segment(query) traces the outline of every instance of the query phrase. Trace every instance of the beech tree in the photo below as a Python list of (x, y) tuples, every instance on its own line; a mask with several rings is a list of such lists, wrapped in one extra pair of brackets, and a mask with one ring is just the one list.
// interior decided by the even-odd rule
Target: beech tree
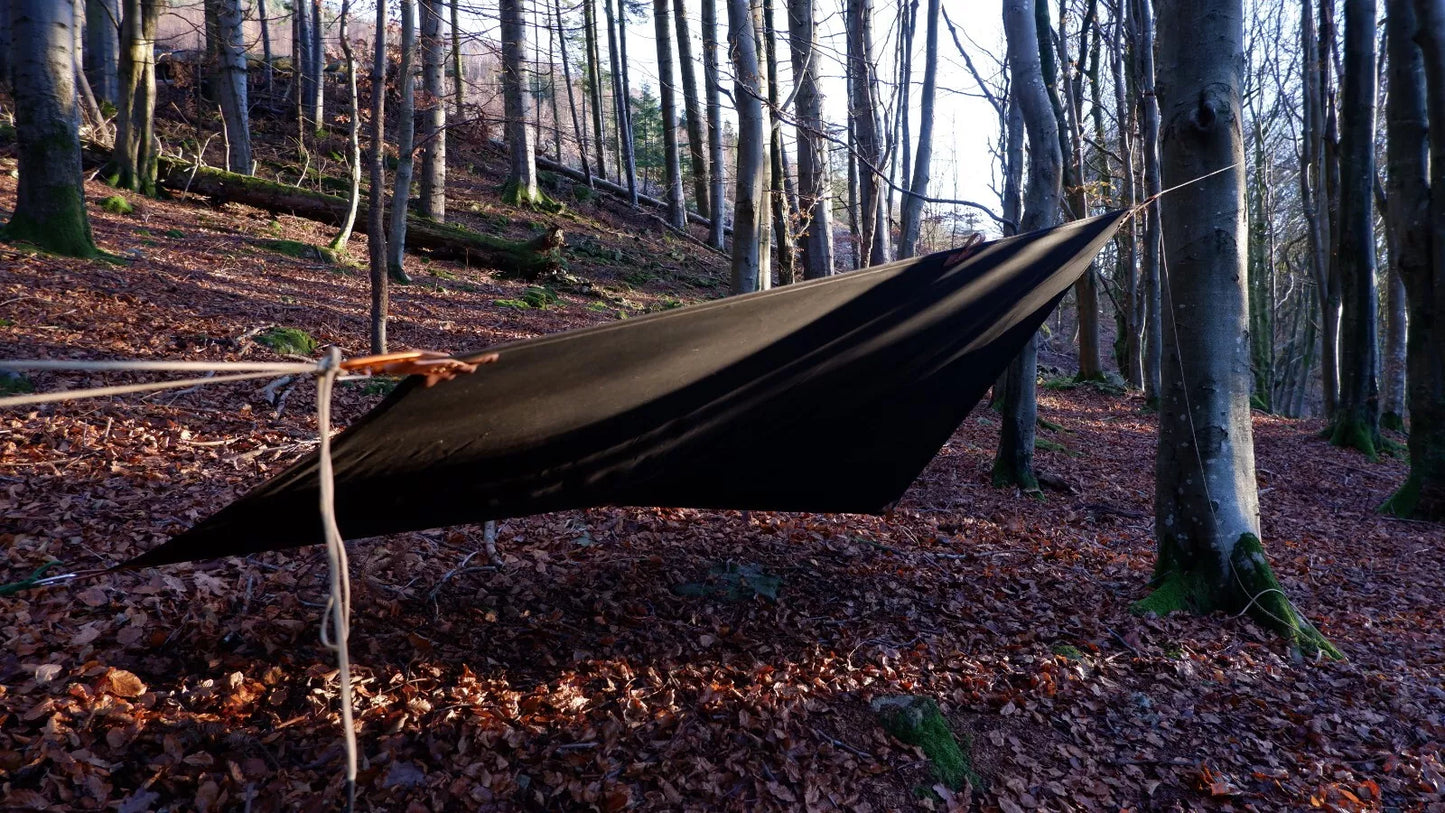
[(1209, 611), (1243, 612), (1305, 651), (1340, 653), (1296, 611), (1273, 574), (1261, 542), (1249, 402), (1249, 347), (1245, 340), (1248, 308), (1242, 131), (1243, 0), (1160, 0), (1158, 7), (1159, 100), (1162, 121), (1161, 166), (1165, 187), (1179, 187), (1160, 201), (1167, 272), (1163, 288), (1164, 356), (1162, 364), (1155, 506), (1158, 553), (1151, 594), (1135, 605), (1139, 612)]
[(734, 97), (738, 118), (737, 173), (731, 259), (732, 292), (736, 294), (769, 288), (769, 274), (766, 191), (768, 184), (768, 116), (763, 104), (764, 92), (758, 45), (757, 27), (749, 0), (727, 0), (728, 40), (735, 76)]
[(123, 0), (122, 9), (120, 68), (120, 97), (116, 118), (117, 130), (110, 163), (105, 175), (111, 185), (152, 196), (156, 193), (159, 154), (155, 134), (154, 115), (156, 100), (155, 51), (155, 32), (164, 0)]
[(116, 106), (119, 98), (119, 29), (121, 16), (119, 0), (85, 0), (84, 43), (83, 65), (91, 88), (97, 99)]
[(724, 248), (724, 235), (725, 171), (720, 90), (716, 5), (716, 0), (701, 0), (701, 21), (703, 36), (704, 87), (707, 122), (709, 189), (708, 199), (711, 215), (709, 224), (708, 243), (718, 249)]
[(707, 159), (707, 143), (704, 136), (704, 116), (696, 76), (691, 35), (685, 0), (673, 0), (674, 18), (676, 30), (678, 55), (684, 100), (694, 203), (700, 215), (705, 218), (713, 217), (709, 202), (709, 171)]
[(359, 98), (356, 71), (356, 62), (348, 30), (351, 0), (343, 0), (338, 19), (338, 36), (343, 55), (347, 78), (348, 103), (347, 112), (348, 120), (348, 158), (349, 166), (347, 207), (340, 229), (329, 245), (333, 250), (344, 252), (353, 230), (359, 206), (361, 171)]
[[(941, 17), (940, 0), (928, 0), (928, 10), (925, 47), (925, 63), (922, 90), (920, 124), (917, 155), (914, 159), (912, 181), (903, 203), (900, 241), (897, 255), (900, 259), (914, 256), (918, 240), (930, 173), (938, 54), (938, 30)], [(906, 119), (907, 111), (901, 113)]]
[(389, 305), (385, 205), (385, 132), (386, 46), (387, 0), (376, 0), (376, 16), (371, 74), (371, 113), (369, 174), (368, 247), (370, 270), (371, 302), (370, 336), (372, 354), (387, 353), (387, 314)]
[(664, 148), (666, 199), (668, 207), (668, 222), (677, 230), (686, 230), (687, 216), (684, 198), (679, 147), (677, 139), (676, 118), (677, 103), (673, 75), (673, 59), (672, 28), (670, 17), (670, 0), (654, 0), (654, 17), (659, 77), (659, 88), (661, 108), (661, 136)]
[(415, 55), (417, 48), (415, 0), (399, 0), (398, 6), (401, 19), (400, 57), (398, 74), (399, 104), (396, 129), (398, 159), (389, 215), (390, 220), (387, 238), (387, 270), (391, 279), (403, 284), (411, 282), (403, 267), (409, 202), (414, 168), (415, 107), (414, 76)]
[(830, 182), (822, 111), (823, 97), (819, 82), (821, 67), (813, 0), (791, 0), (788, 4), (790, 51), (796, 88), (795, 99), (798, 138), (797, 157), (800, 210), (803, 220), (799, 245), (804, 279), (817, 279), (833, 274), (833, 251)]
[(515, 205), (533, 205), (543, 200), (537, 181), (537, 173), (533, 135), (529, 127), (531, 99), (526, 80), (527, 65), (530, 60), (525, 23), (522, 12), (521, 0), (501, 0), (499, 7), (502, 43), (502, 73), (505, 115), (504, 131), (509, 152), (509, 173), (503, 189), (503, 201)]
[[(1034, 3), (1041, 0), (1004, 0), (1003, 23), (1007, 45), (1012, 94), (1022, 116), (1028, 142), (1028, 170), (1024, 190), (1020, 231), (1028, 232), (1056, 225), (1059, 217), (1063, 160), (1057, 123), (1048, 98), (1042, 68)], [(1032, 336), (1017, 358), (1013, 359), (1003, 377), (1002, 430), (992, 472), (994, 486), (1016, 486), (1027, 492), (1037, 492), (1039, 488), (1033, 465), (1036, 419), (1037, 338)]]
[(13, 62), (15, 117), (19, 174), (14, 211), (2, 234), (6, 240), (25, 240), (57, 254), (81, 257), (95, 256), (96, 252), (85, 207), (79, 132), (79, 109), (76, 93), (74, 49), (78, 22), (74, 3), (49, 0), (20, 0), (12, 5), (10, 58)]
[(1345, 0), (1345, 33), (1343, 95), (1341, 110), (1339, 237), (1335, 260), (1343, 294), (1340, 333), (1340, 382), (1330, 441), (1336, 445), (1351, 447), (1373, 457), (1380, 442), (1378, 369), (1378, 295), (1375, 282), (1376, 264), (1373, 199), (1375, 176), (1374, 154), (1376, 79), (1375, 49), (1376, 23), (1374, 0)]
[(423, 78), (424, 106), (422, 136), (422, 168), (420, 190), (420, 210), (423, 215), (444, 222), (446, 211), (446, 99), (444, 78), (445, 56), (442, 15), (445, 8), (445, 0), (421, 0), (421, 42), (423, 62)]
[(242, 26), (243, 18), (239, 0), (205, 0), (207, 62), (222, 112), (228, 171), (250, 175), (252, 166), (246, 57)]
[(872, 0), (846, 0), (847, 46), (847, 70), (849, 89), (850, 146), (858, 163), (859, 214), (857, 227), (858, 243), (856, 253), (864, 265), (888, 262), (887, 237), (878, 226), (882, 217), (883, 197), (879, 170), (883, 160), (883, 147), (877, 115), (881, 107), (877, 98), (876, 75), (873, 67)]

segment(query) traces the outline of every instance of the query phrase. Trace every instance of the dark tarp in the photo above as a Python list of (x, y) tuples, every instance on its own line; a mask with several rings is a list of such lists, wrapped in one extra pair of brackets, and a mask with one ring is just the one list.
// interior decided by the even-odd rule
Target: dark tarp
[[(896, 502), (1121, 224), (1124, 211), (987, 244), (967, 256), (949, 252), (619, 322), (495, 347), (499, 361), (427, 389), (416, 376), (405, 380), (387, 399), (334, 440), (336, 508), (343, 536), (355, 538), (590, 506), (627, 505), (824, 512), (880, 513)], [(318, 460), (314, 453), (178, 537), (124, 564), (137, 567), (290, 548), (323, 541), (318, 508)]]

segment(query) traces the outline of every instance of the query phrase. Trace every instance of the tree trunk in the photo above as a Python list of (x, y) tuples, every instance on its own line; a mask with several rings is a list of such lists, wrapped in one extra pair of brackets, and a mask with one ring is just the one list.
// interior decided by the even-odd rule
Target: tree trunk
[[(1066, 68), (1060, 81), (1065, 91), (1063, 104), (1055, 110), (1061, 116), (1059, 125), (1066, 154), (1063, 178), (1071, 219), (1080, 219), (1089, 216), (1088, 194), (1084, 174), (1082, 126), (1083, 76), (1076, 64), (1071, 77), (1068, 66), (1076, 62), (1070, 60), (1067, 49), (1066, 20), (1061, 13), (1057, 41), (1058, 55)], [(1077, 316), (1078, 381), (1102, 380), (1102, 369), (1099, 348), (1099, 299), (1097, 273), (1092, 263), (1074, 286)], [(1084, 44), (1096, 7), (1096, 0), (1091, 0), (1079, 33), (1080, 62), (1084, 49)]]
[(85, 207), (75, 75), (76, 56), (74, 52), (78, 21), (73, 3), (50, 0), (20, 0), (12, 5), (12, 42), (8, 47), (13, 64), (15, 115), (19, 175), (14, 212), (3, 231), (4, 239), (28, 241), (58, 255), (92, 257), (96, 252)]
[[(1166, 187), (1187, 183), (1161, 200), (1168, 273), (1164, 287), (1164, 349), (1155, 503), (1158, 555), (1152, 593), (1136, 605), (1136, 611), (1160, 614), (1180, 610), (1244, 612), (1305, 650), (1339, 654), (1294, 608), (1280, 588), (1261, 546), (1248, 391), (1248, 344), (1240, 340), (1247, 327), (1248, 294), (1246, 274), (1242, 118), (1239, 67), (1243, 62), (1243, 0), (1160, 0), (1158, 29), (1159, 95), (1164, 126), (1161, 163)], [(1230, 165), (1231, 170), (1195, 181)]]
[[(1057, 224), (1061, 197), (1062, 162), (1057, 121), (1052, 112), (1044, 82), (1033, 0), (1004, 0), (1003, 24), (1006, 37), (1013, 98), (1018, 105), (1027, 134), (1029, 160), (1020, 229), (1025, 232), (1049, 227)], [(1037, 337), (1032, 337), (1004, 374), (1001, 435), (992, 471), (995, 486), (1015, 486), (1027, 492), (1037, 494), (1039, 486), (1032, 465), (1036, 419)]]
[[(1120, 274), (1118, 278), (1126, 298), (1122, 309), (1125, 315), (1118, 320), (1123, 332), (1120, 365), (1124, 379), (1133, 388), (1143, 390), (1143, 327), (1146, 316), (1144, 289), (1140, 282), (1138, 264), (1138, 232), (1135, 218), (1123, 225), (1118, 241)], [(1118, 154), (1121, 184), (1118, 206), (1132, 209), (1138, 201), (1134, 165), (1134, 142), (1135, 108), (1132, 99), (1137, 97), (1137, 86), (1131, 87), (1125, 66), (1131, 22), (1130, 2), (1121, 2), (1117, 10), (1110, 60), (1111, 72), (1115, 87), (1115, 113), (1118, 120)]]
[(292, 81), (299, 142), (303, 151), (309, 131), (315, 133), (317, 122), (310, 118), (310, 106), (308, 102), (315, 93), (309, 88), (314, 81), (309, 73), (311, 63), (310, 54), (311, 43), (308, 0), (291, 0), (292, 22), (291, 54), (292, 70)]
[(461, 44), (461, 33), (459, 13), (459, 0), (451, 0), (450, 5), (451, 45), (451, 71), (453, 78), (453, 87), (454, 119), (458, 122), (466, 121), (465, 110), (465, 90), (466, 86), (463, 65), (463, 56)]
[(163, 0), (124, 0), (121, 36), (121, 78), (120, 101), (116, 118), (117, 130), (112, 159), (106, 173), (108, 182), (115, 186), (151, 196), (155, 195), (158, 151), (155, 134), (154, 114), (156, 99), (154, 48), (155, 34)]
[(1340, 342), (1340, 388), (1331, 435), (1332, 444), (1356, 449), (1373, 458), (1380, 443), (1378, 369), (1378, 294), (1375, 284), (1376, 262), (1373, 209), (1375, 173), (1374, 147), (1377, 68), (1375, 62), (1376, 0), (1345, 0), (1345, 40), (1340, 169), (1341, 174), (1338, 267), (1343, 294)]
[(594, 137), (598, 176), (603, 179), (607, 178), (606, 155), (606, 147), (603, 116), (603, 106), (600, 74), (602, 69), (594, 4), (594, 0), (582, 0), (587, 68), (586, 75), (587, 90), (591, 101), (592, 124)]
[(701, 98), (699, 94), (685, 0), (673, 0), (674, 19), (686, 118), (690, 162), (695, 204), (698, 213), (710, 219), (713, 210), (709, 208), (709, 170), (707, 160), (707, 143), (704, 136), (705, 124)]
[(509, 154), (509, 173), (503, 189), (503, 200), (511, 205), (530, 206), (543, 201), (537, 182), (537, 173), (533, 137), (528, 125), (531, 98), (528, 91), (526, 71), (530, 56), (520, 0), (503, 0), (499, 5), (502, 42), (502, 71), (505, 117), (505, 133)]
[(672, 24), (670, 18), (670, 0), (654, 0), (654, 18), (656, 38), (662, 125), (661, 132), (664, 148), (669, 223), (676, 229), (685, 230), (687, 225), (679, 147), (677, 137), (677, 109), (673, 67)]
[(250, 174), (252, 169), (247, 73), (242, 11), (239, 0), (207, 0), (205, 5), (208, 61), (222, 114), (226, 134), (227, 166), (229, 171), (242, 174)]
[(439, 222), (446, 221), (446, 130), (445, 63), (445, 37), (443, 31), (443, 14), (446, 0), (421, 0), (420, 13), (423, 68), (423, 88), (425, 107), (422, 113), (422, 167), (419, 195), (419, 212)]
[(386, 82), (386, 27), (387, 23), (386, 0), (376, 0), (376, 22), (374, 30), (374, 48), (371, 77), (371, 111), (369, 197), (369, 209), (366, 217), (370, 268), (371, 302), (370, 336), (372, 354), (387, 353), (387, 319), (389, 304), (389, 283), (386, 260), (387, 256), (385, 224), (385, 148), (384, 133)]
[(257, 0), (257, 11), (260, 29), (260, 40), (263, 51), (263, 58), (267, 99), (268, 103), (274, 103), (274, 69), (270, 25), (266, 4), (266, 0)]
[(1390, 229), (1397, 231), (1398, 264), (1406, 289), (1409, 317), (1407, 344), (1410, 473), (1406, 482), (1381, 508), (1397, 516), (1438, 521), (1445, 519), (1445, 211), (1445, 11), (1439, 2), (1402, 0), (1387, 0), (1389, 61), (1388, 138)]
[[(793, 216), (792, 197), (788, 194), (787, 163), (781, 128), (775, 122), (769, 131), (769, 201), (772, 217), (772, 235), (777, 257), (777, 272), (780, 285), (796, 282), (796, 253), (792, 230)], [(762, 29), (766, 58), (766, 84), (769, 112), (781, 110), (774, 10), (774, 0), (762, 0), (763, 25)]]
[(707, 243), (718, 249), (724, 249), (725, 174), (718, 52), (716, 7), (715, 0), (701, 0), (702, 12), (704, 87), (707, 121), (709, 191), (708, 204), (711, 215)]
[(361, 158), (359, 137), (360, 125), (358, 90), (356, 74), (356, 62), (348, 30), (350, 6), (351, 0), (343, 0), (338, 20), (338, 36), (345, 62), (348, 96), (348, 144), (349, 182), (346, 209), (339, 232), (330, 245), (333, 250), (345, 252), (356, 221), (360, 198)]
[(847, 71), (849, 79), (849, 115), (853, 137), (851, 144), (858, 164), (859, 208), (859, 254), (863, 265), (886, 262), (886, 236), (877, 233), (883, 203), (880, 187), (881, 177), (882, 148), (876, 116), (879, 106), (876, 96), (876, 82), (872, 61), (872, 0), (847, 0)]
[(0, 3), (0, 45), (5, 46), (0, 48), (0, 87), (10, 88), (13, 72), (13, 55), (11, 51), (12, 34), (13, 28), (11, 3), (7, 0)]
[(763, 91), (756, 32), (749, 0), (727, 0), (728, 42), (735, 74), (734, 98), (738, 117), (737, 174), (731, 269), (732, 293), (737, 294), (769, 288), (766, 242), (767, 134), (766, 116), (763, 106)]
[(407, 285), (410, 280), (404, 269), (403, 261), (407, 237), (408, 211), (413, 177), (415, 120), (414, 66), (417, 43), (415, 0), (400, 0), (398, 5), (401, 19), (400, 59), (398, 75), (399, 101), (396, 130), (398, 159), (389, 215), (390, 222), (387, 238), (387, 272), (394, 281)]
[(1391, 266), (1386, 275), (1386, 300), (1385, 311), (1386, 325), (1382, 371), (1382, 396), (1380, 422), (1382, 429), (1404, 431), (1406, 410), (1405, 406), (1407, 343), (1406, 335), (1407, 327), (1407, 299), (1403, 278), (1392, 247), (1390, 254)]
[(941, 16), (940, 0), (928, 0), (928, 13), (926, 33), (924, 78), (921, 93), (921, 108), (918, 150), (914, 160), (912, 185), (903, 203), (901, 233), (898, 255), (899, 259), (915, 256), (919, 236), (925, 198), (927, 194), (930, 171), (938, 53), (938, 29)]
[[(324, 118), (325, 60), (322, 33), (322, 0), (310, 0), (312, 4), (310, 19), (310, 44), (307, 52), (308, 56), (307, 74), (309, 78), (308, 91), (308, 118), (318, 133), (325, 128)], [(298, 4), (306, 0), (295, 0)]]
[(119, 29), (121, 16), (119, 0), (85, 0), (85, 25), (83, 65), (92, 90), (99, 100), (115, 105), (119, 103)]
[(630, 100), (625, 81), (626, 76), (621, 48), (621, 29), (625, 24), (613, 10), (612, 0), (604, 0), (604, 8), (608, 29), (609, 49), (612, 71), (613, 98), (619, 150), (619, 182), (628, 186), (631, 205), (636, 206), (636, 167), (631, 123)]
[(1162, 185), (1159, 161), (1159, 139), (1160, 119), (1155, 87), (1153, 0), (1137, 0), (1134, 17), (1138, 41), (1135, 51), (1136, 82), (1140, 92), (1141, 123), (1140, 148), (1144, 173), (1144, 197), (1151, 201), (1143, 210), (1144, 228), (1141, 246), (1141, 282), (1145, 290), (1143, 367), (1144, 391), (1147, 403), (1157, 404), (1159, 397), (1163, 340), (1162, 329), (1162, 304), (1160, 267), (1162, 247), (1162, 235), (1157, 198), (1161, 193)]
[(798, 183), (803, 221), (800, 227), (800, 251), (804, 279), (819, 279), (833, 274), (833, 252), (830, 183), (822, 109), (823, 101), (819, 79), (821, 67), (813, 0), (789, 0), (789, 43), (796, 86), (795, 101), (797, 120)]
[(1317, 85), (1314, 91), (1319, 128), (1314, 130), (1315, 187), (1313, 200), (1320, 231), (1320, 259), (1316, 274), (1316, 286), (1320, 297), (1322, 330), (1321, 374), (1325, 415), (1333, 421), (1338, 401), (1340, 384), (1339, 343), (1341, 312), (1341, 284), (1338, 265), (1340, 171), (1337, 143), (1337, 128), (1331, 65), (1334, 54), (1334, 27), (1333, 0), (1321, 0), (1318, 41), (1306, 42), (1306, 66), (1313, 64), (1316, 69), (1309, 80)]
[(562, 10), (560, 0), (553, 0), (553, 8), (556, 24), (556, 35), (559, 46), (569, 111), (573, 126), (574, 135), (577, 142), (579, 157), (588, 186), (592, 186), (592, 170), (587, 147), (585, 99), (583, 113), (579, 116), (574, 91)]

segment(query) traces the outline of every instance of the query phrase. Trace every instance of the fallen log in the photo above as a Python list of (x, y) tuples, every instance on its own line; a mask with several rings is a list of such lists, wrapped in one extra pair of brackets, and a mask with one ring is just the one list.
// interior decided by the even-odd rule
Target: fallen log
[[(538, 155), (536, 161), (538, 168), (558, 174), (579, 183), (588, 183), (586, 175), (581, 171), (557, 162), (551, 159)], [(593, 175), (591, 181), (592, 185), (601, 190), (624, 200), (629, 199), (629, 192), (626, 187)], [(638, 201), (651, 207), (665, 209), (669, 206), (667, 202), (638, 192)], [(687, 211), (688, 222), (708, 227), (711, 221), (692, 211)], [(731, 235), (732, 231), (731, 227), (724, 227), (725, 235)]]
[[(411, 251), (424, 250), (435, 256), (477, 263), (520, 278), (533, 279), (562, 270), (561, 230), (554, 228), (534, 239), (518, 241), (482, 234), (456, 225), (440, 223), (414, 214), (408, 214), (406, 248)], [(159, 184), (169, 189), (203, 195), (219, 202), (235, 202), (333, 225), (340, 225), (348, 204), (342, 198), (262, 179), (162, 158), (159, 170)], [(362, 202), (356, 221), (357, 232), (366, 233), (368, 206)]]

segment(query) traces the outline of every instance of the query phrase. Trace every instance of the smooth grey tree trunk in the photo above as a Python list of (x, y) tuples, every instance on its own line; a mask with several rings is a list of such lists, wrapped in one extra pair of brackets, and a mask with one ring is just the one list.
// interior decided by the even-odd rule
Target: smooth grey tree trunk
[(586, 84), (591, 106), (592, 125), (595, 147), (597, 176), (605, 180), (607, 178), (606, 145), (603, 113), (604, 109), (601, 87), (601, 64), (594, 0), (582, 0), (584, 15), (584, 29), (586, 56)]
[(569, 111), (573, 126), (573, 130), (584, 175), (589, 186), (593, 184), (591, 163), (587, 143), (585, 97), (581, 116), (579, 117), (575, 96), (567, 44), (567, 38), (564, 28), (564, 19), (560, 0), (553, 0), (553, 12), (556, 25), (555, 33), (559, 46)]
[(117, 106), (119, 99), (119, 32), (121, 16), (119, 0), (85, 0), (85, 27), (83, 65), (92, 91), (98, 100)]
[(859, 253), (864, 265), (887, 262), (886, 237), (878, 234), (883, 202), (880, 186), (883, 150), (876, 116), (880, 107), (876, 94), (876, 81), (872, 58), (872, 0), (846, 0), (847, 42), (847, 71), (849, 78), (849, 114), (853, 136), (850, 145), (858, 162), (859, 208)]
[(821, 67), (813, 0), (790, 0), (788, 5), (789, 23), (789, 42), (796, 92), (798, 186), (802, 219), (799, 246), (804, 279), (819, 279), (833, 274), (833, 256), (831, 194), (820, 76)]
[(386, 46), (387, 0), (376, 0), (376, 17), (371, 75), (371, 113), (369, 173), (368, 247), (370, 266), (371, 301), (370, 333), (372, 354), (387, 353), (387, 317), (389, 305), (389, 279), (387, 271), (387, 254), (385, 220), (385, 128)]
[(619, 75), (622, 102), (620, 114), (625, 122), (626, 138), (623, 147), (623, 156), (630, 203), (635, 209), (638, 205), (637, 195), (638, 191), (636, 161), (636, 139), (631, 105), (632, 97), (630, 86), (631, 65), (627, 50), (627, 21), (629, 10), (626, 0), (617, 0), (616, 35), (618, 50), (620, 56)]
[(712, 211), (709, 207), (709, 169), (707, 159), (707, 142), (704, 135), (705, 125), (702, 103), (698, 88), (690, 30), (685, 0), (673, 0), (674, 22), (676, 30), (677, 46), (685, 109), (694, 201), (699, 214), (705, 218), (712, 218)]
[[(796, 281), (796, 251), (792, 228), (794, 208), (787, 177), (787, 163), (781, 128), (775, 120), (769, 130), (769, 184), (768, 199), (772, 217), (772, 242), (777, 260), (777, 277), (779, 284), (790, 284)], [(770, 115), (781, 108), (778, 76), (774, 0), (761, 0), (762, 20), (761, 34), (765, 55), (764, 66), (767, 106)]]
[(79, 26), (74, 3), (51, 0), (19, 0), (12, 5), (12, 41), (8, 46), (13, 65), (15, 116), (19, 174), (14, 211), (2, 234), (6, 240), (25, 240), (60, 255), (87, 257), (97, 254), (85, 208), (75, 75), (76, 55), (74, 50)]
[[(1134, 149), (1135, 102), (1125, 65), (1128, 53), (1131, 22), (1130, 2), (1120, 2), (1117, 12), (1111, 45), (1110, 68), (1115, 87), (1115, 113), (1118, 124), (1117, 144), (1120, 179), (1118, 206), (1132, 209), (1137, 201)], [(1120, 279), (1125, 300), (1122, 304), (1127, 313), (1127, 318), (1120, 320), (1125, 331), (1121, 356), (1123, 377), (1132, 388), (1143, 390), (1142, 350), (1144, 325), (1146, 318), (1144, 289), (1139, 280), (1137, 219), (1132, 219), (1122, 227), (1118, 240)]]
[[(1021, 114), (1028, 142), (1028, 168), (1019, 230), (1026, 232), (1049, 227), (1057, 224), (1061, 200), (1062, 161), (1057, 121), (1048, 98), (1041, 65), (1034, 0), (1004, 0), (1003, 19), (1013, 96)], [(1033, 467), (1034, 440), (1037, 417), (1036, 390), (1037, 362), (1037, 338), (1032, 336), (1018, 357), (1011, 362), (1003, 378), (1002, 429), (991, 476), (996, 486), (1015, 486), (1028, 493), (1038, 493), (1039, 487)]]
[(454, 106), (453, 111), (454, 119), (458, 122), (465, 121), (466, 84), (463, 67), (463, 53), (461, 43), (459, 0), (450, 0), (451, 48), (450, 57), (451, 65), (453, 102)]
[(249, 175), (252, 170), (247, 72), (243, 31), (243, 15), (239, 0), (206, 0), (205, 12), (207, 20), (208, 60), (224, 124), (227, 155), (227, 169), (232, 172)]
[(162, 4), (161, 0), (124, 0), (121, 35), (120, 98), (116, 120), (117, 131), (110, 164), (106, 172), (108, 183), (150, 196), (156, 195), (158, 164), (158, 148), (155, 135), (154, 113), (156, 101), (155, 54), (155, 34)]
[[(310, 27), (309, 31), (310, 41), (307, 51), (308, 63), (306, 71), (308, 78), (308, 117), (318, 132), (324, 128), (325, 57), (323, 47), (323, 37), (322, 0), (310, 0), (312, 7), (309, 15)], [(299, 4), (306, 0), (294, 0)]]
[[(1162, 185), (1159, 163), (1159, 141), (1160, 119), (1155, 87), (1153, 0), (1137, 0), (1134, 17), (1137, 40), (1135, 51), (1136, 82), (1140, 95), (1140, 135), (1139, 148), (1143, 170), (1145, 199), (1153, 200), (1161, 193)], [(1140, 266), (1141, 284), (1144, 288), (1143, 383), (1147, 403), (1156, 404), (1159, 396), (1163, 340), (1162, 329), (1161, 262), (1162, 238), (1158, 203), (1156, 199), (1143, 210), (1144, 227), (1140, 250)]]
[(766, 190), (768, 185), (767, 154), (768, 147), (766, 114), (763, 105), (763, 91), (757, 35), (749, 0), (727, 0), (728, 40), (735, 76), (734, 98), (738, 119), (737, 152), (737, 172), (731, 265), (732, 292), (736, 295), (768, 288)]
[(530, 58), (526, 28), (520, 0), (502, 0), (499, 6), (502, 42), (502, 71), (505, 117), (505, 133), (509, 154), (509, 171), (503, 194), (504, 201), (514, 205), (533, 206), (542, 200), (538, 185), (533, 135), (528, 125), (531, 98), (527, 90), (527, 68)]
[(628, 187), (630, 205), (636, 208), (636, 169), (633, 138), (631, 128), (630, 99), (625, 81), (624, 57), (621, 52), (621, 31), (623, 23), (613, 9), (612, 0), (603, 0), (608, 31), (609, 51), (612, 70), (613, 99), (617, 132), (619, 182)]
[(665, 179), (667, 189), (668, 221), (674, 228), (685, 231), (687, 226), (687, 216), (684, 196), (680, 152), (677, 137), (677, 106), (673, 67), (672, 23), (670, 17), (670, 0), (653, 0), (659, 82), (659, 91), (662, 123), (661, 132), (664, 147)]
[(709, 224), (708, 244), (723, 250), (725, 235), (725, 172), (717, 32), (716, 0), (701, 0), (701, 19), (703, 38), (704, 91), (707, 120), (709, 189), (709, 209), (711, 213)]
[(403, 284), (411, 282), (403, 267), (405, 249), (407, 218), (413, 177), (414, 161), (415, 110), (414, 66), (417, 43), (415, 0), (399, 0), (398, 7), (401, 19), (400, 57), (398, 74), (399, 100), (396, 129), (398, 159), (389, 213), (389, 226), (387, 238), (387, 272), (393, 280)]
[(1373, 458), (1380, 443), (1378, 369), (1378, 293), (1375, 282), (1376, 250), (1373, 209), (1375, 174), (1374, 152), (1376, 83), (1376, 0), (1345, 0), (1345, 35), (1340, 166), (1341, 186), (1340, 191), (1338, 271), (1343, 293), (1340, 335), (1340, 386), (1330, 441), (1338, 446), (1354, 448)]
[(443, 223), (446, 218), (446, 116), (445, 67), (446, 56), (443, 13), (446, 9), (446, 0), (421, 0), (420, 10), (423, 63), (423, 89), (426, 106), (422, 116), (422, 165), (419, 208), (421, 214)]
[(1381, 428), (1401, 431), (1405, 429), (1406, 401), (1407, 318), (1406, 290), (1393, 247), (1390, 253), (1390, 267), (1386, 275), (1386, 299), (1384, 311), (1386, 322), (1384, 349), (1382, 360), (1382, 377), (1380, 418)]
[[(1159, 97), (1163, 127), (1161, 167), (1166, 188), (1186, 183), (1161, 200), (1167, 274), (1164, 280), (1164, 353), (1161, 382), (1155, 508), (1158, 553), (1152, 594), (1135, 605), (1136, 611), (1162, 614), (1180, 610), (1244, 612), (1305, 650), (1339, 654), (1293, 607), (1272, 572), (1261, 543), (1249, 400), (1249, 342), (1240, 340), (1247, 329), (1248, 301), (1241, 89), (1243, 58), (1243, 0), (1160, 0), (1158, 21)], [(1196, 181), (1227, 166), (1233, 168)]]
[(257, 0), (257, 10), (260, 32), (260, 43), (262, 47), (265, 76), (266, 93), (268, 103), (274, 103), (274, 67), (269, 15), (267, 9), (266, 0)]
[(928, 0), (924, 74), (920, 100), (921, 110), (917, 153), (913, 160), (913, 175), (909, 193), (904, 198), (902, 209), (901, 233), (897, 257), (901, 259), (915, 256), (930, 174), (938, 59), (938, 30), (941, 18), (940, 0)]
[(359, 206), (361, 171), (359, 100), (356, 73), (356, 60), (349, 37), (350, 0), (343, 0), (338, 19), (338, 36), (346, 71), (348, 107), (348, 154), (349, 168), (347, 209), (337, 236), (329, 243), (332, 249), (339, 252), (345, 252), (354, 227)]

